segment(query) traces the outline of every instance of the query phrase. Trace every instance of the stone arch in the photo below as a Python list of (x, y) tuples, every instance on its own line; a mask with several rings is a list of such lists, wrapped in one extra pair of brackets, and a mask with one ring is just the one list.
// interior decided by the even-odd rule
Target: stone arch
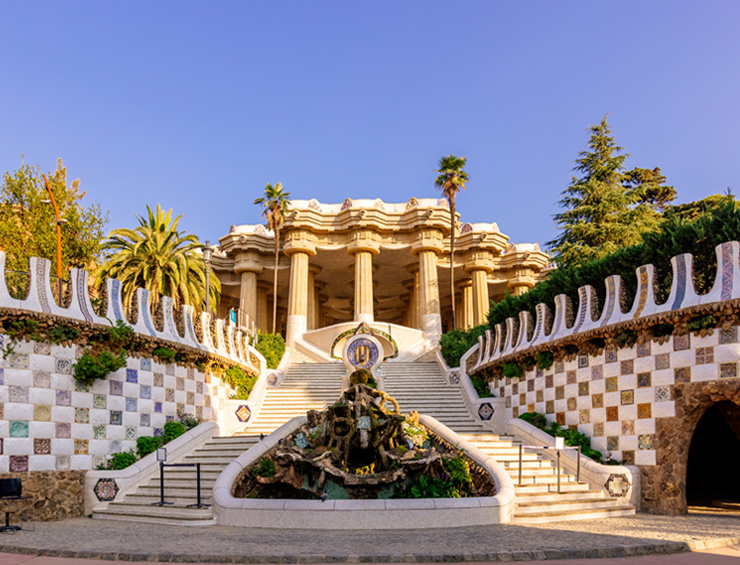
[(698, 382), (672, 385), (671, 395), (675, 408), (675, 417), (656, 419), (656, 430), (654, 442), (656, 453), (656, 465), (651, 467), (642, 467), (642, 510), (653, 513), (674, 515), (685, 514), (687, 510), (686, 491), (686, 483), (689, 449), (694, 432), (700, 419), (710, 407), (721, 402), (729, 402), (740, 407), (740, 379), (735, 378), (730, 380)]

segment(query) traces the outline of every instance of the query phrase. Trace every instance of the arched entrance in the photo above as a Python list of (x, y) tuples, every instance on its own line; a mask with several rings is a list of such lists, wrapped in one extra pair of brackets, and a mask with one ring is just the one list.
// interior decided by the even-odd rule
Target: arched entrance
[(702, 506), (717, 507), (729, 504), (740, 505), (740, 481), (738, 481), (738, 471), (740, 467), (740, 406), (728, 401), (722, 401), (710, 406), (699, 419), (691, 440), (688, 457), (686, 484), (686, 498), (688, 506)]

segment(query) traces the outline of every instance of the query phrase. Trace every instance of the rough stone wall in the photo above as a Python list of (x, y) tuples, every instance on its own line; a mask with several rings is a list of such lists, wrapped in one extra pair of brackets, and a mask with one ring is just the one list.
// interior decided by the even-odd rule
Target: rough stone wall
[(740, 406), (740, 379), (687, 383), (674, 385), (672, 395), (675, 406), (675, 416), (658, 420), (656, 424), (655, 444), (658, 465), (642, 468), (642, 510), (653, 513), (677, 515), (686, 513), (686, 483), (689, 449), (693, 433), (699, 420), (709, 407), (720, 402), (727, 401)]
[(6, 473), (0, 474), (0, 478), (22, 478), (22, 495), (32, 497), (28, 500), (12, 501), (0, 501), (0, 511), (11, 510), (11, 523), (30, 520), (41, 521), (59, 520), (84, 516), (84, 489), (85, 471), (41, 471), (27, 473)]

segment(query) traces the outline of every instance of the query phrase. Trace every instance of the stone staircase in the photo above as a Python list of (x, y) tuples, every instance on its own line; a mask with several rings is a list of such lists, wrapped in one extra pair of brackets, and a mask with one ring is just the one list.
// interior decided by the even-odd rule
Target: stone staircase
[(485, 432), (486, 428), (470, 414), (459, 387), (448, 384), (442, 370), (436, 362), (387, 362), (381, 365), (384, 378), (384, 390), (398, 401), (401, 411), (407, 413), (414, 410), (433, 417), (458, 433), (469, 432)]
[(268, 388), (261, 408), (254, 422), (247, 427), (244, 434), (270, 434), (281, 425), (296, 416), (305, 415), (308, 410), (322, 410), (328, 405), (337, 401), (342, 391), (342, 378), (346, 373), (346, 367), (341, 363), (292, 363), (279, 386)]
[(520, 483), (519, 454), (519, 446), (522, 442), (512, 436), (500, 436), (487, 431), (483, 433), (460, 433), (459, 435), (495, 459), (506, 469), (515, 485), (516, 501), (514, 521), (521, 524), (601, 518), (631, 515), (636, 514), (633, 506), (620, 505), (617, 499), (609, 498), (602, 489), (592, 489), (586, 481), (577, 482), (575, 475), (569, 473), (561, 466), (560, 489), (558, 493), (557, 466), (552, 460), (543, 456), (538, 450), (523, 448)]
[[(111, 502), (106, 509), (93, 511), (93, 518), (184, 525), (206, 525), (216, 523), (211, 508), (189, 508), (188, 505), (195, 504), (197, 499), (196, 467), (164, 467), (165, 501), (173, 503), (163, 506), (151, 505), (160, 500), (160, 478), (158, 473), (119, 501)], [(177, 463), (201, 463), (201, 502), (210, 505), (213, 486), (218, 476), (227, 465), (259, 441), (258, 435), (235, 437), (214, 437), (191, 454), (185, 457)]]
[(635, 514), (635, 507), (620, 505), (616, 499), (610, 499), (602, 489), (592, 489), (585, 481), (577, 482), (575, 477), (561, 468), (560, 493), (557, 487), (557, 470), (555, 464), (536, 450), (524, 449), (522, 460), (521, 484), (519, 484), (519, 446), (522, 442), (511, 436), (500, 436), (493, 433), (470, 414), (459, 387), (449, 385), (442, 370), (437, 363), (426, 362), (396, 363), (389, 362), (381, 365), (385, 381), (385, 391), (398, 401), (402, 412), (416, 411), (434, 417), (487, 454), (495, 458), (509, 473), (515, 485), (517, 504), (513, 519), (518, 523), (533, 523), (598, 518)]

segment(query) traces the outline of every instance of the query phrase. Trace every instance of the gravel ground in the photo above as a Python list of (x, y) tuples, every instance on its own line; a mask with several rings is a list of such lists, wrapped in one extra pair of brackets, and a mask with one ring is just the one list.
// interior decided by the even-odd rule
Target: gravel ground
[(22, 531), (0, 533), (0, 552), (22, 553), (132, 561), (209, 561), (267, 563), (333, 562), (452, 561), (496, 561), (598, 557), (613, 557), (657, 553), (670, 553), (730, 542), (728, 538), (740, 539), (740, 516), (696, 515), (673, 517), (639, 514), (631, 517), (556, 523), (532, 526), (506, 525), (417, 530), (349, 531), (246, 529), (222, 526), (193, 527), (173, 526), (82, 518), (57, 522), (26, 523)]

